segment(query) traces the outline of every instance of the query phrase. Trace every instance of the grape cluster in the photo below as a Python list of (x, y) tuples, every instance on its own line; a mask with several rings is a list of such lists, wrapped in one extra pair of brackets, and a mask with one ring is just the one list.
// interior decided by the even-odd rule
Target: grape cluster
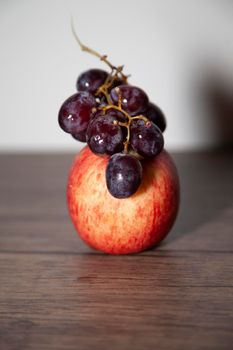
[(87, 143), (93, 153), (100, 155), (105, 155), (109, 157), (106, 169), (106, 183), (109, 191), (115, 198), (127, 198), (137, 191), (141, 183), (143, 174), (141, 162), (145, 159), (151, 158), (157, 156), (163, 148), (164, 144), (163, 132), (166, 127), (166, 123), (164, 115), (158, 106), (150, 102), (146, 93), (138, 87), (130, 85), (126, 76), (122, 73), (123, 67), (117, 67), (110, 65), (105, 56), (102, 59), (110, 66), (111, 72), (109, 73), (104, 70), (96, 69), (91, 69), (83, 73), (78, 77), (76, 85), (77, 92), (66, 100), (62, 105), (59, 112), (58, 119), (60, 127), (66, 132), (72, 135), (73, 138), (79, 141)]

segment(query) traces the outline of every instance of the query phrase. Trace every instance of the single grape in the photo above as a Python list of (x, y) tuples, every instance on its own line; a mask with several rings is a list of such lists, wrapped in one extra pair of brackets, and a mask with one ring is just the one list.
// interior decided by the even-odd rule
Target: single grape
[(92, 109), (96, 103), (95, 99), (90, 93), (86, 92), (81, 92), (73, 95), (66, 100), (61, 107), (59, 112), (58, 119), (60, 127), (66, 132), (69, 133), (74, 134), (82, 132), (86, 130), (91, 117)]
[(140, 155), (144, 157), (153, 157), (159, 154), (163, 148), (164, 144), (164, 141), (162, 133), (158, 127), (150, 121), (146, 122), (140, 119), (138, 119), (133, 121), (131, 125), (130, 142), (133, 150), (137, 152)]
[(145, 116), (152, 121), (155, 125), (159, 127), (159, 128), (163, 133), (166, 128), (166, 120), (164, 115), (161, 109), (156, 105), (150, 102), (148, 105), (148, 108), (143, 113), (144, 117)]
[(76, 140), (82, 142), (86, 142), (86, 130), (79, 133), (77, 133), (70, 135)]
[(105, 71), (100, 69), (91, 69), (82, 73), (78, 78), (76, 85), (78, 91), (85, 91), (89, 92), (93, 94), (97, 91), (100, 86), (103, 85), (109, 74)]
[(139, 160), (132, 156), (127, 154), (117, 153), (112, 156), (109, 160), (106, 170), (106, 181), (107, 187), (112, 196), (119, 198), (125, 198), (129, 197), (136, 192), (140, 185), (142, 180), (142, 168), (141, 164)]
[(148, 101), (148, 97), (145, 92), (141, 89), (137, 87), (129, 85), (124, 84), (117, 87), (111, 90), (110, 95), (111, 98), (114, 104), (118, 105), (119, 98), (121, 98), (121, 107), (129, 114), (133, 116), (141, 114), (141, 113), (147, 109), (149, 100)]
[(113, 116), (106, 114), (107, 115), (97, 117), (92, 120), (89, 125), (87, 131), (87, 142), (90, 148), (94, 153), (99, 154), (106, 154), (111, 155), (115, 153), (119, 152), (123, 150), (123, 135), (121, 129), (119, 125), (115, 124), (116, 120)]
[[(108, 115), (109, 115), (113, 116), (116, 120), (123, 123), (127, 122), (127, 118), (123, 113), (118, 110), (112, 108), (107, 111)], [(123, 126), (121, 126), (121, 129), (123, 137), (123, 141), (125, 141), (127, 136), (127, 128)]]
[[(103, 109), (99, 109), (94, 113), (92, 114), (91, 121), (99, 116), (103, 116), (107, 113), (108, 117), (110, 115), (114, 117), (115, 119), (116, 120), (120, 122), (126, 122), (127, 120), (126, 116), (120, 111), (113, 108), (109, 108), (105, 113)], [(127, 136), (127, 128), (123, 126), (121, 126), (121, 129), (123, 137), (123, 141), (125, 141)]]

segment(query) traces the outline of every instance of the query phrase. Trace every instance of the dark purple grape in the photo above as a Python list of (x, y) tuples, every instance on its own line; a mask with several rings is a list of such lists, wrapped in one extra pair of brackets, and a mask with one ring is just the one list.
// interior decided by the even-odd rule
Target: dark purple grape
[(66, 132), (69, 133), (74, 134), (82, 132), (86, 130), (91, 117), (92, 109), (96, 105), (95, 99), (90, 93), (86, 92), (81, 92), (73, 95), (66, 100), (61, 107), (59, 112), (58, 119), (60, 127)]
[(163, 148), (164, 144), (164, 141), (162, 133), (158, 127), (150, 121), (146, 123), (141, 119), (139, 120), (134, 120), (131, 125), (130, 142), (133, 149), (135, 151), (140, 155), (144, 157), (153, 157), (159, 154)]
[[(123, 113), (118, 110), (114, 109), (109, 109), (107, 113), (115, 118), (117, 121), (125, 123), (126, 121), (127, 123), (127, 118)], [(127, 128), (123, 126), (121, 126), (122, 133), (123, 137), (123, 141), (125, 141), (127, 136)]]
[[(91, 120), (92, 120), (100, 116), (104, 116), (107, 112), (107, 115), (110, 115), (114, 117), (114, 119), (120, 122), (126, 122), (127, 120), (126, 116), (121, 112), (120, 111), (113, 108), (110, 109), (108, 109), (105, 113), (104, 111), (100, 109), (96, 111), (96, 112), (92, 114)], [(123, 137), (123, 141), (125, 141), (127, 136), (127, 128), (123, 126), (122, 125), (121, 129)]]
[(147, 109), (149, 100), (148, 101), (148, 97), (145, 92), (141, 89), (137, 87), (123, 84), (111, 90), (110, 95), (112, 100), (114, 104), (118, 105), (119, 98), (121, 95), (122, 109), (123, 109), (129, 114), (133, 116), (141, 114), (141, 113)]
[(112, 196), (119, 198), (125, 198), (129, 197), (136, 192), (141, 183), (142, 179), (142, 167), (140, 161), (131, 155), (119, 153), (113, 155), (109, 160), (106, 170), (106, 181), (107, 187)]
[(82, 73), (78, 78), (76, 85), (78, 91), (86, 91), (94, 94), (98, 89), (101, 85), (103, 85), (109, 74), (105, 71), (100, 69), (91, 69)]
[(90, 148), (94, 153), (99, 154), (106, 154), (111, 155), (115, 153), (119, 152), (123, 150), (123, 135), (120, 126), (115, 124), (116, 118), (110, 115), (106, 114), (106, 115), (97, 117), (92, 120), (89, 125), (87, 131), (87, 142)]
[(162, 131), (163, 133), (166, 128), (166, 120), (164, 115), (161, 109), (156, 105), (152, 103), (149, 103), (148, 108), (143, 113), (143, 115), (147, 117), (150, 120), (157, 126), (158, 126), (161, 131)]
[(86, 142), (86, 130), (79, 133), (77, 133), (70, 135), (76, 140), (82, 142)]

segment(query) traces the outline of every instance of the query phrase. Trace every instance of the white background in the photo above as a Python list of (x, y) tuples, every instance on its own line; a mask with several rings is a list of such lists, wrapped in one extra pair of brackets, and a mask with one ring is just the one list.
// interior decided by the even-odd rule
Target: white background
[(132, 75), (130, 82), (145, 89), (152, 100), (162, 108), (167, 116), (168, 126), (165, 136), (166, 148), (176, 150), (183, 150), (207, 148), (217, 145), (218, 141), (217, 129), (210, 111), (206, 107), (201, 97), (202, 88), (213, 74), (222, 77), (225, 84), (231, 84), (233, 72), (233, 5), (232, 1), (200, 0), (193, 1), (183, 0), (176, 1), (160, 0), (133, 0), (72, 0), (61, 1), (49, 0), (0, 0), (0, 151), (34, 151), (47, 150), (51, 151), (78, 150), (81, 146), (69, 136), (60, 130), (57, 123), (57, 113), (61, 104), (67, 97), (75, 92), (75, 82), (79, 73), (91, 67), (105, 67), (96, 58), (80, 51), (71, 33), (69, 16), (73, 16), (76, 29), (83, 42), (104, 54), (108, 54), (110, 60), (116, 65), (125, 64), (125, 72)]

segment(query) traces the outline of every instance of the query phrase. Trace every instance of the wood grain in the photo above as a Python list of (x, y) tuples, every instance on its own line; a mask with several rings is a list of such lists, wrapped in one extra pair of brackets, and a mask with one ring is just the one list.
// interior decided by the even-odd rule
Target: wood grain
[(0, 349), (134, 349), (232, 349), (233, 339), (233, 183), (233, 153), (210, 153), (187, 153), (174, 155), (181, 179), (182, 199), (179, 217), (169, 237), (155, 249), (131, 256), (109, 256), (92, 250), (83, 244), (76, 234), (68, 217), (65, 197), (66, 179), (73, 155), (0, 155)]

